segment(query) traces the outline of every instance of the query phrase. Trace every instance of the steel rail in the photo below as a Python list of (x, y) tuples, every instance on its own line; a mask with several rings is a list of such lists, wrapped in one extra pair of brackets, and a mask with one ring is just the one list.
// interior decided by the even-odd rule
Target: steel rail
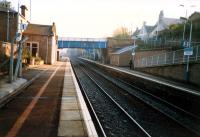
[(95, 83), (95, 84), (103, 93), (109, 97), (112, 101), (125, 115), (138, 127), (139, 127), (139, 128), (146, 136), (151, 137), (151, 135), (133, 118), (127, 113), (129, 112), (127, 112), (123, 109), (124, 108), (120, 106), (111, 96), (107, 93), (106, 92), (93, 78), (89, 75), (85, 69), (79, 68)]
[(73, 63), (70, 64), (72, 64), (72, 68), (75, 73), (74, 73), (78, 83), (83, 94), (86, 100), (86, 102), (87, 102), (92, 113), (93, 114), (96, 121), (99, 127), (99, 129), (103, 137), (107, 137), (107, 135), (106, 135), (102, 125), (101, 124), (101, 123), (95, 111), (94, 110), (94, 109), (88, 97), (84, 88), (82, 87), (79, 79), (74, 68)]
[[(176, 122), (180, 125), (197, 134), (200, 135), (200, 133), (192, 128), (192, 129), (187, 126), (183, 124), (175, 118), (163, 111), (149, 103), (148, 103), (139, 97), (131, 93), (117, 84), (111, 80), (100, 74), (98, 74), (102, 77), (111, 82), (119, 88), (122, 89), (128, 93), (128, 94), (133, 96), (137, 98), (149, 106), (163, 114), (169, 118)], [(126, 84), (127, 84), (133, 88), (138, 90), (152, 97), (153, 98), (154, 98), (170, 106), (171, 107), (175, 107), (175, 109), (179, 109), (178, 110), (191, 116), (192, 117), (193, 117), (199, 120), (200, 118), (197, 116), (193, 114), (178, 107), (162, 99), (159, 99), (159, 97), (157, 97), (137, 87), (133, 86), (130, 84), (119, 79), (118, 80), (120, 81)], [(93, 71), (95, 70), (90, 69)], [(94, 71), (97, 73), (99, 72)], [(81, 62), (80, 59), (79, 62)]]

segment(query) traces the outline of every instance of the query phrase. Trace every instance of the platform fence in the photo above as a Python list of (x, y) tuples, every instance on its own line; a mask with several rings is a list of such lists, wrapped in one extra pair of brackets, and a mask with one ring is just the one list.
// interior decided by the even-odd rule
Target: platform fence
[[(171, 51), (173, 52), (168, 52), (151, 56), (141, 58), (141, 59), (136, 60), (135, 68), (136, 67), (146, 67), (161, 66), (166, 65), (181, 64), (185, 64), (187, 62), (188, 58), (188, 56), (186, 55), (184, 55), (184, 49), (180, 49), (182, 50)], [(189, 62), (199, 62), (200, 60), (200, 45), (193, 47), (193, 55), (189, 56)]]

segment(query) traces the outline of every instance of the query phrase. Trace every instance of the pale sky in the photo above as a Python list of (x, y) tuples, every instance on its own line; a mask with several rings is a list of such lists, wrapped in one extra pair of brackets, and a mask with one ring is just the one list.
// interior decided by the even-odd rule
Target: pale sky
[[(186, 8), (188, 11), (188, 15), (195, 11), (200, 11), (200, 0), (32, 0), (32, 18), (31, 23), (42, 24), (52, 24), (52, 22), (56, 22), (57, 32), (60, 37), (73, 37), (96, 38), (103, 38), (112, 35), (114, 30), (122, 26), (126, 27), (134, 31), (137, 27), (141, 27), (144, 21), (146, 21), (147, 25), (154, 25), (157, 21), (160, 10), (164, 10), (164, 16), (167, 17), (178, 18), (181, 16), (185, 16)], [(30, 6), (30, 0), (19, 0), (20, 4), (25, 4), (29, 10)], [(17, 9), (18, 0), (10, 0), (13, 6)], [(186, 7), (180, 7), (179, 4), (184, 4)], [(191, 5), (195, 5), (195, 7), (190, 7)]]

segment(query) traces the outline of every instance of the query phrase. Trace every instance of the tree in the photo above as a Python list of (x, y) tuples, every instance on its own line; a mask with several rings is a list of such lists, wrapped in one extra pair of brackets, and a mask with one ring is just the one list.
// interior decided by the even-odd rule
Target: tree
[(117, 28), (113, 33), (113, 37), (117, 39), (130, 39), (131, 37), (131, 31), (127, 30), (129, 29), (125, 27), (119, 27), (121, 28)]

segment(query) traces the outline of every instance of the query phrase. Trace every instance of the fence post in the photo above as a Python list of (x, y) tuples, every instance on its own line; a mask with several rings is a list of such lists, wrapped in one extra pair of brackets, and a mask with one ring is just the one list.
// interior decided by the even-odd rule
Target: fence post
[(159, 62), (159, 54), (157, 57), (157, 66)]
[(10, 58), (10, 62), (9, 75), (9, 82), (12, 83), (13, 81), (13, 70), (14, 56), (14, 42), (15, 38), (12, 39), (11, 48)]
[(175, 61), (175, 51), (173, 51), (173, 60), (172, 62), (174, 65)]
[(198, 50), (199, 46), (196, 46), (196, 62), (198, 59)]
[(151, 56), (151, 67), (153, 64), (153, 56)]
[(167, 61), (167, 53), (165, 53), (165, 66), (167, 63), (166, 64)]
[(148, 59), (146, 57), (146, 68), (148, 64)]

